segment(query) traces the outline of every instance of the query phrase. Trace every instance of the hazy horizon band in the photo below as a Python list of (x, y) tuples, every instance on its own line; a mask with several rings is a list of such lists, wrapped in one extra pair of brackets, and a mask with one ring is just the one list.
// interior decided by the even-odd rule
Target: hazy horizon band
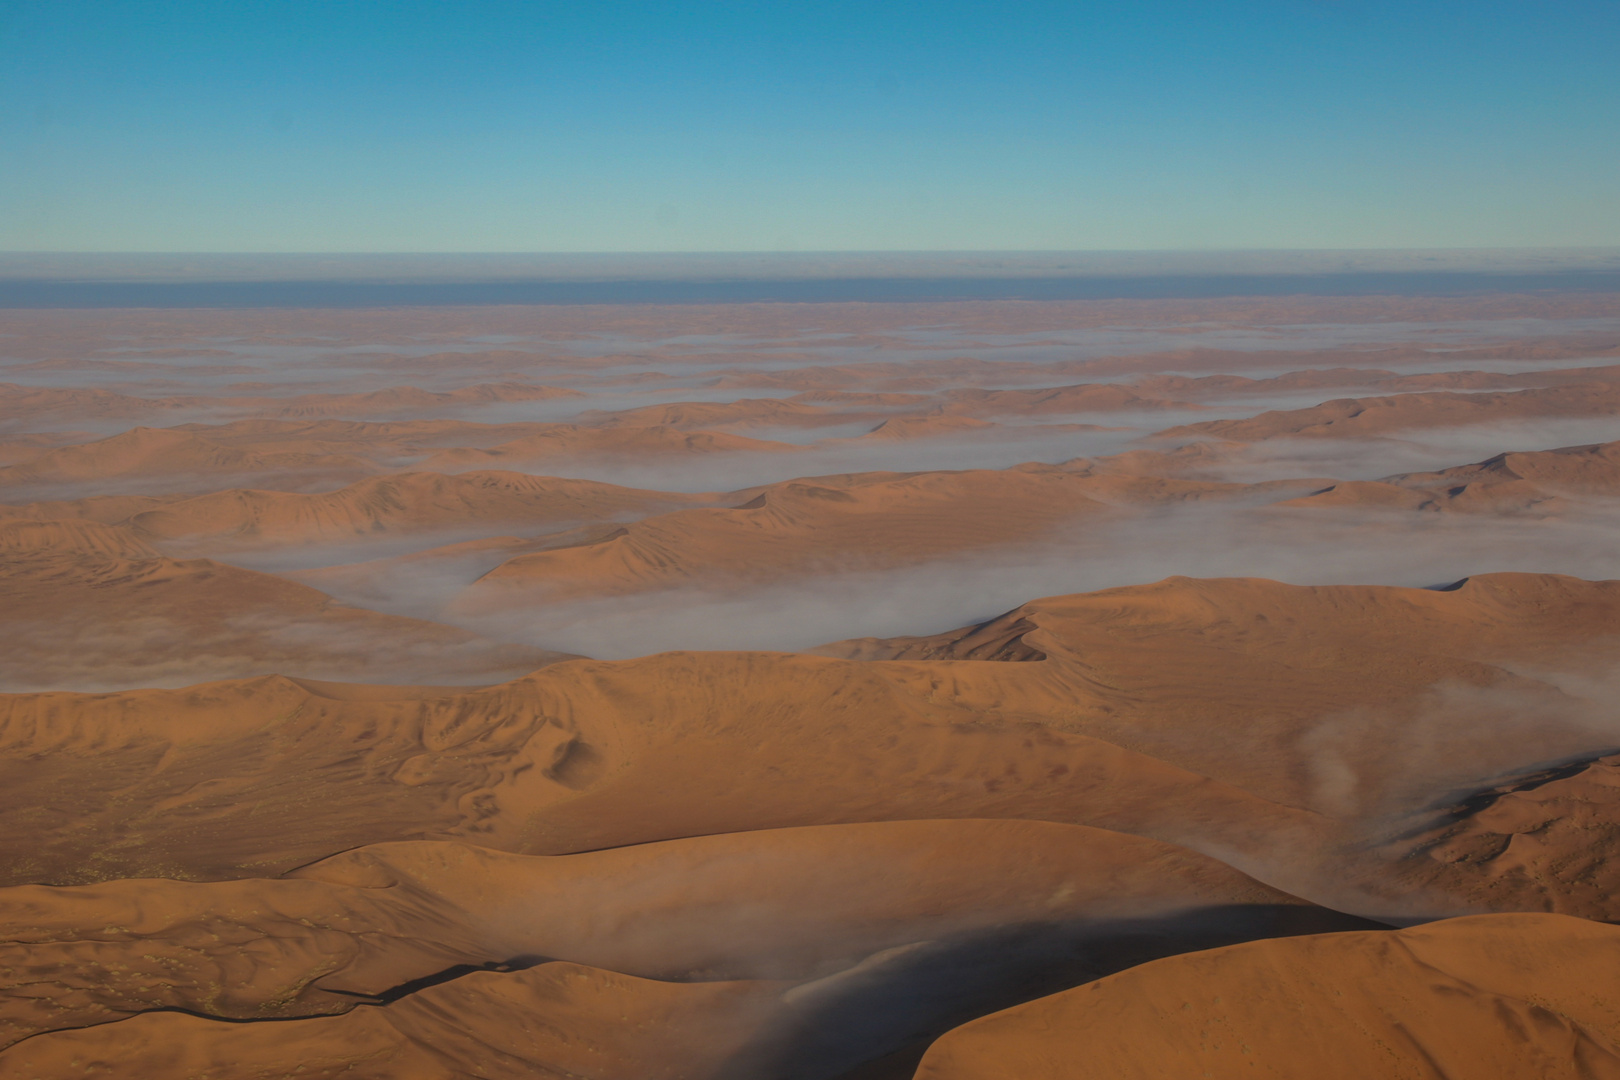
[(1557, 292), (1620, 293), (1620, 270), (1568, 270), (1536, 273), (1465, 271), (1023, 277), (738, 278), (711, 280), (692, 279), (443, 281), (372, 281), (316, 278), (250, 281), (112, 281), (0, 278), (0, 309), (203, 308), (347, 308), (440, 306), (906, 302), (1180, 299), (1299, 296), (1344, 297), (1391, 295), (1444, 297)]

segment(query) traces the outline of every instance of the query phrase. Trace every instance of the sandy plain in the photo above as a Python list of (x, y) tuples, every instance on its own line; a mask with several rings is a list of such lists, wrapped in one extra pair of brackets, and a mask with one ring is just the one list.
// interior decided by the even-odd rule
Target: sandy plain
[(840, 1080), (1129, 1077), (1620, 1076), (1620, 425), (1620, 301), (1607, 294), (1526, 296), (309, 310), (6, 311), (0, 341), (0, 836), (0, 1077)]

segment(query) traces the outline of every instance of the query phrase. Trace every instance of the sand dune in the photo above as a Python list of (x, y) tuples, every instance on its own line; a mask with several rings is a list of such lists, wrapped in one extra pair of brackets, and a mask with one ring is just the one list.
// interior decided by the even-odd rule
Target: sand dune
[[(1059, 928), (1076, 943), (1136, 921), (1187, 940), (1252, 937), (1270, 927), (1356, 925), (1256, 883), (1213, 860), (1158, 842), (1085, 828), (1034, 822), (956, 821), (843, 825), (713, 836), (554, 858), (512, 855), (456, 843), (410, 842), (355, 849), (275, 879), (196, 884), (149, 880), (63, 888), (21, 887), (0, 892), (0, 914), (13, 954), (22, 946), (71, 981), (0, 987), (7, 1043), (38, 1031), (100, 1023), (135, 1012), (172, 1007), (243, 1019), (337, 1013), (453, 967), (518, 963), (537, 957), (587, 964), (645, 978), (684, 981), (824, 978), (885, 950), (921, 941), (986, 939), (1019, 929)], [(86, 936), (77, 928), (93, 924), (121, 929)], [(199, 942), (200, 932), (220, 943), (215, 949)]]
[(408, 386), (361, 393), (330, 393), (301, 395), (288, 399), (233, 401), (227, 403), (227, 411), (283, 418), (376, 415), (405, 415), (489, 404), (538, 401), (583, 397), (582, 392), (572, 389), (505, 382), (476, 384), (445, 392), (436, 392)]
[(285, 396), (197, 395), (145, 396), (92, 387), (26, 386), (0, 382), (0, 424), (68, 422), (76, 424), (109, 420), (129, 420), (151, 422), (197, 414), (282, 418), (418, 414), (487, 404), (538, 401), (584, 396), (577, 390), (507, 382), (478, 384), (440, 393), (407, 385), (360, 393), (320, 393)]
[[(1548, 577), (1498, 574), (1447, 591), (1354, 587), (1299, 588), (1258, 581), (1180, 581), (1031, 603), (1006, 616), (1002, 627), (963, 630), (963, 656), (989, 637), (1017, 643), (1002, 663), (952, 660), (950, 635), (920, 650), (915, 639), (888, 648), (931, 659), (877, 663), (772, 654), (670, 654), (627, 662), (566, 662), (489, 691), (397, 700), (338, 700), (285, 683), (225, 683), (208, 692), (148, 691), (90, 699), (48, 694), (6, 697), (8, 754), (28, 756), (85, 738), (42, 718), (68, 714), (130, 734), (93, 757), (122, 794), (116, 806), (87, 790), (70, 816), (39, 825), (24, 880), (80, 880), (90, 865), (113, 877), (161, 872), (216, 877), (295, 865), (328, 850), (415, 835), (457, 836), (514, 852), (566, 852), (741, 829), (898, 818), (1021, 817), (1094, 825), (1217, 851), (1247, 872), (1299, 896), (1376, 915), (1378, 905), (1407, 903), (1372, 879), (1361, 897), (1338, 894), (1356, 873), (1347, 862), (1334, 881), (1299, 850), (1421, 802), (1436, 787), (1464, 787), (1528, 762), (1576, 754), (1594, 738), (1579, 694), (1514, 670), (1602, 671), (1620, 614), (1620, 586)], [(176, 799), (192, 822), (183, 841), (131, 811)], [(333, 733), (299, 741), (297, 780), (268, 766), (282, 730)], [(148, 746), (170, 741), (169, 730), (197, 732), (151, 777)], [(208, 782), (219, 759), (241, 762), (228, 786)], [(11, 795), (23, 807), (38, 791), (23, 773)], [(302, 816), (309, 791), (324, 792), (321, 819)], [(869, 642), (843, 647), (848, 655), (885, 656), (885, 646)], [(362, 746), (340, 731), (370, 732)]]
[(1606, 383), (1498, 393), (1414, 393), (1385, 397), (1334, 400), (1306, 409), (1270, 412), (1245, 420), (1215, 420), (1172, 428), (1159, 433), (1163, 438), (1213, 437), (1226, 440), (1250, 442), (1282, 436), (1351, 438), (1438, 427), (1552, 417), (1608, 416), (1620, 414), (1620, 389)]
[(649, 513), (701, 500), (694, 497), (633, 490), (593, 482), (531, 476), (519, 473), (487, 471), (456, 474), (410, 473), (365, 480), (336, 491), (317, 494), (246, 490), (223, 491), (170, 503), (129, 516), (128, 525), (135, 534), (154, 540), (182, 540), (215, 550), (326, 543), (473, 527), (556, 528), (583, 522)]
[(687, 430), (663, 426), (625, 428), (615, 427), (584, 427), (558, 424), (540, 432), (485, 449), (463, 448), (439, 451), (420, 461), (420, 468), (433, 471), (484, 468), (506, 468), (591, 457), (612, 456), (665, 459), (672, 455), (701, 455), (733, 452), (794, 452), (798, 446), (717, 432)]
[[(144, 880), (66, 889), (0, 890), (6, 935), (58, 974), (56, 980), (0, 987), (0, 1020), (8, 1043), (38, 1032), (91, 1027), (142, 1012), (173, 1008), (242, 1020), (351, 1013), (348, 1023), (294, 1024), (274, 1057), (329, 1059), (349, 1036), (382, 1044), (384, 1062), (419, 1051), (408, 1018), (450, 1010), (469, 1015), (490, 995), (550, 1020), (532, 1043), (482, 1019), (457, 1032), (435, 1023), (431, 1047), (469, 1059), (490, 1045), (518, 1048), (518, 1063), (550, 1070), (584, 1058), (547, 1030), (557, 1017), (547, 1003), (570, 986), (596, 1053), (667, 1066), (656, 1046), (614, 1039), (614, 1020), (664, 1001), (643, 1023), (682, 1042), (674, 1021), (683, 1014), (701, 1030), (734, 1029), (733, 1039), (706, 1039), (686, 1052), (711, 1076), (738, 1057), (775, 1058), (786, 1052), (855, 1056), (893, 1049), (881, 1033), (817, 1039), (800, 1030), (818, 1016), (861, 1007), (952, 962), (999, 972), (988, 1000), (1023, 997), (1054, 981), (1100, 975), (1131, 962), (1229, 941), (1364, 925), (1259, 885), (1215, 861), (1165, 844), (1098, 830), (1031, 822), (958, 821), (832, 826), (700, 838), (558, 858), (511, 856), (463, 845), (425, 842), (363, 847), (277, 879), (196, 885)], [(227, 1034), (173, 1015), (141, 1022), (146, 1063), (176, 1052), (158, 1033), (221, 1056)], [(0, 1058), (0, 1064), (21, 1068), (124, 1040), (123, 1028), (33, 1039)], [(983, 989), (940, 994), (911, 1006), (917, 1022), (933, 1026), (985, 1006)], [(121, 927), (115, 935), (77, 936), (88, 919)], [(411, 985), (443, 970), (461, 975), (422, 990)], [(521, 969), (508, 975), (461, 974), (479, 968)], [(222, 1076), (257, 1075), (224, 1062)]]
[(1162, 960), (965, 1025), (931, 1047), (916, 1074), (919, 1080), (1053, 1080), (1076, 1076), (1076, 1064), (1098, 1076), (1319, 1077), (1330, 1080), (1399, 1075), (1430, 1080), (1461, 1076), (1532, 1080), (1620, 1076), (1620, 1014), (1614, 1005), (1620, 992), (1620, 929), (1546, 914), (1462, 918), (1397, 932), (1356, 933), (1252, 943)]
[(302, 450), (258, 452), (222, 444), (185, 430), (136, 427), (121, 434), (87, 444), (47, 450), (23, 462), (0, 468), (0, 491), (34, 486), (112, 482), (157, 485), (192, 482), (201, 477), (212, 479), (275, 474), (294, 484), (335, 476), (351, 476), (373, 470), (368, 463), (354, 456)]
[(946, 408), (954, 414), (982, 417), (992, 416), (1065, 414), (1122, 410), (1148, 410), (1197, 408), (1186, 403), (1142, 396), (1130, 388), (1107, 384), (1084, 384), (1025, 390), (955, 390), (945, 395), (949, 402)]
[(1620, 775), (1620, 580), (1610, 543), (1620, 489), (1614, 296), (1527, 296), (261, 310), (9, 311), (0, 373), (0, 924), (0, 1076), (221, 1080), (575, 1077), (608, 1080), (930, 1080), (984, 1076), (1620, 1076), (1614, 977)]
[(1339, 483), (1309, 496), (1281, 504), (1305, 507), (1391, 507), (1416, 511), (1517, 512), (1548, 514), (1563, 512), (1584, 501), (1612, 499), (1620, 495), (1620, 442), (1542, 451), (1504, 453), (1478, 463), (1427, 473), (1402, 474), (1382, 481)]
[(757, 398), (723, 402), (676, 402), (615, 411), (581, 413), (576, 419), (579, 423), (641, 428), (673, 428), (685, 430), (727, 427), (813, 427), (844, 422), (848, 417), (844, 414), (832, 413), (808, 401)]
[(1140, 508), (1207, 500), (1251, 498), (1258, 491), (1292, 495), (1300, 486), (1263, 487), (1134, 475), (1092, 469), (1033, 465), (1014, 469), (913, 474), (871, 473), (811, 478), (766, 486), (731, 508), (691, 509), (645, 518), (610, 531), (568, 540), (549, 550), (517, 555), (484, 574), (457, 602), (457, 609), (470, 614), (530, 603), (617, 595), (691, 585), (720, 590), (836, 572), (864, 571), (924, 563), (945, 557), (1046, 542), (1061, 544), (1067, 531)]
[(1589, 367), (1508, 373), (1462, 370), (1401, 374), (1390, 370), (1358, 368), (1320, 368), (1297, 371), (1260, 379), (1234, 375), (1183, 376), (1179, 375), (1154, 375), (1132, 382), (1131, 389), (1140, 392), (1198, 398), (1238, 394), (1259, 396), (1280, 391), (1350, 388), (1374, 390), (1389, 394), (1434, 391), (1505, 390), (1620, 381), (1620, 365), (1602, 365)]
[(1620, 885), (1620, 806), (1620, 758), (1612, 754), (1560, 765), (1478, 793), (1440, 811), (1430, 829), (1400, 837), (1390, 845), (1391, 852), (1402, 857), (1401, 868), (1414, 883), (1438, 876), (1466, 882), (1470, 895), (1482, 903), (1504, 910), (1540, 910), (1581, 914), (1604, 911)]
[(344, 1015), (264, 1024), (241, 1024), (172, 1012), (142, 1013), (116, 1024), (42, 1034), (1, 1053), (0, 1063), (15, 1076), (43, 1080), (71, 1074), (104, 1080), (160, 1076), (181, 1080), (260, 1080), (293, 1075), (310, 1080), (454, 1080), (469, 1076), (508, 1080), (557, 1075), (608, 1080), (670, 1080), (737, 1075), (733, 1063), (748, 1052), (760, 1026), (785, 1017), (781, 984), (745, 982), (668, 983), (636, 978), (561, 961), (510, 973), (478, 972), (424, 989), (382, 1007), (364, 1006)]
[(206, 679), (294, 669), (311, 676), (352, 674), (359, 665), (386, 679), (403, 667), (443, 681), (492, 681), (531, 669), (555, 657), (540, 650), (495, 644), (456, 628), (339, 605), (315, 589), (277, 577), (202, 559), (179, 560), (161, 556), (129, 529), (83, 520), (55, 521), (0, 517), (0, 595), (4, 600), (9, 632), (0, 641), (0, 677), (8, 689), (54, 686), (108, 688), (131, 684), (174, 685)]

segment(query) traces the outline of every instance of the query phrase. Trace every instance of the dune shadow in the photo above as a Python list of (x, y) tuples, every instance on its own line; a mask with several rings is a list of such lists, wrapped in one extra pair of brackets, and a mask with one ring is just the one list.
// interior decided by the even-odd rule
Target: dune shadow
[(924, 1049), (942, 1033), (971, 1019), (1087, 982), (1159, 958), (1261, 938), (1387, 928), (1382, 924), (1325, 909), (1285, 905), (1223, 905), (1150, 918), (1019, 926), (909, 945), (879, 953), (852, 969), (788, 991), (789, 1018), (749, 1044), (716, 1075), (723, 1080), (886, 1080), (909, 1077)]

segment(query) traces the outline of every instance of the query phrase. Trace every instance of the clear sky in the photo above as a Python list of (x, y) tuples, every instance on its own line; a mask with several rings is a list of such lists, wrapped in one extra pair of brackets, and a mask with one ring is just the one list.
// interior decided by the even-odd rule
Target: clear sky
[(966, 2), (506, 2), (498, 0), (0, 0), (0, 251), (677, 251), (1446, 247), (1620, 244), (1620, 0), (1373, 0)]

